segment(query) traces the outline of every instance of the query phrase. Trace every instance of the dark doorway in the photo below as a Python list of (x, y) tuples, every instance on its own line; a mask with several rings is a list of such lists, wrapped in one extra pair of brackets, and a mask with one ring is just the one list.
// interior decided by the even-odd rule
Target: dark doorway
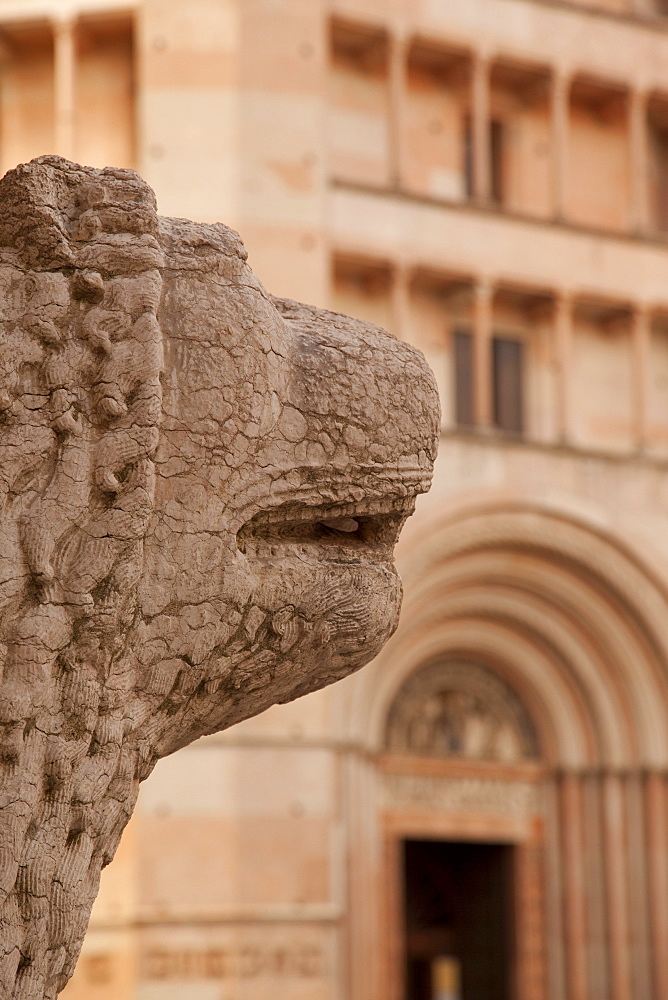
[(507, 845), (413, 840), (404, 841), (404, 899), (405, 903), (406, 979), (405, 1000), (511, 1000), (510, 979), (512, 936), (512, 847)]

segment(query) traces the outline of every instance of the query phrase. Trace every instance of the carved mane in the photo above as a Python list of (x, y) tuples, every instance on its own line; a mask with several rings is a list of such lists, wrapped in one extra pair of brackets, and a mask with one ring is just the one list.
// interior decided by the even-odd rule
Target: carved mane
[[(5, 927), (15, 927), (15, 939), (2, 941), (7, 954), (0, 958), (0, 982), (7, 985), (16, 976), (15, 996), (29, 996), (31, 977), (43, 975), (43, 953), (48, 947), (60, 982), (69, 974), (77, 953), (62, 961), (88, 920), (88, 907), (80, 904), (95, 894), (99, 868), (112, 857), (120, 832), (135, 799), (136, 769), (120, 767), (124, 703), (134, 674), (122, 638), (134, 614), (145, 534), (153, 503), (155, 470), (151, 457), (158, 443), (161, 405), (162, 336), (158, 322), (163, 256), (157, 239), (158, 221), (153, 191), (133, 171), (77, 169), (55, 158), (46, 157), (8, 173), (0, 182), (0, 240), (4, 264), (14, 267), (13, 298), (3, 308), (4, 346), (0, 434), (2, 530), (0, 604), (15, 609), (2, 636), (4, 657), (0, 717), (5, 781), (2, 789), (3, 835), (0, 858), (0, 916)], [(91, 807), (100, 792), (108, 805), (99, 812)], [(58, 879), (53, 879), (58, 858), (63, 858)], [(106, 851), (96, 864), (93, 852)]]

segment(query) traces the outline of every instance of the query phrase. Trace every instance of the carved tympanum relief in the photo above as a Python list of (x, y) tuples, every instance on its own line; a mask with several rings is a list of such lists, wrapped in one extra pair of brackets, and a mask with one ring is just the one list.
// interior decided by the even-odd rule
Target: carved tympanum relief
[(103, 866), (112, 859), (141, 782), (163, 756), (198, 738), (342, 677), (369, 661), (395, 629), (401, 593), (391, 554), (401, 526), (430, 480), (439, 423), (435, 383), (420, 353), (366, 323), (268, 295), (250, 271), (240, 238), (227, 227), (157, 217), (154, 193), (133, 171), (84, 168), (52, 156), (10, 171), (0, 185), (0, 997), (15, 1000), (54, 999), (73, 971)]
[(539, 756), (534, 728), (521, 702), (509, 686), (497, 675), (480, 665), (463, 661), (446, 659), (432, 663), (416, 671), (404, 684), (397, 695), (388, 716), (386, 746), (389, 751), (439, 757), (450, 757), (511, 763)]

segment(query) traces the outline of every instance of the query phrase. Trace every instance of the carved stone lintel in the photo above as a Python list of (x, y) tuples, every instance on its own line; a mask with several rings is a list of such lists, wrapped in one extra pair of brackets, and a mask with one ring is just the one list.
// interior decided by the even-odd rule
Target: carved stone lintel
[(383, 802), (387, 809), (427, 809), (446, 813), (453, 818), (463, 815), (488, 818), (501, 818), (516, 822), (526, 822), (541, 814), (543, 807), (541, 787), (533, 782), (519, 780), (515, 781), (499, 780), (488, 777), (447, 777), (424, 775), (386, 774), (383, 780)]

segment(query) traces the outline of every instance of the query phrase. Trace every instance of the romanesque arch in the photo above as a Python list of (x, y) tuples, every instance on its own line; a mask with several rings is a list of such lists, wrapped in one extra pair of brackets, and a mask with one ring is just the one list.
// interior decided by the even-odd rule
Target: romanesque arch
[[(402, 564), (406, 600), (399, 629), (378, 660), (346, 686), (349, 736), (376, 756), (378, 837), (385, 837), (385, 856), (398, 838), (417, 835), (455, 837), (458, 829), (475, 838), (498, 834), (520, 845), (518, 946), (523, 953), (515, 991), (520, 1000), (607, 1000), (612, 982), (625, 984), (630, 996), (660, 996), (664, 984), (660, 943), (668, 933), (666, 854), (668, 850), (668, 587), (648, 558), (598, 524), (539, 506), (489, 504), (431, 522), (424, 517)], [(475, 760), (457, 751), (468, 716), (479, 744), (485, 718), (492, 733), (504, 690), (535, 733), (535, 752), (504, 762), (503, 754), (487, 752)], [(490, 677), (487, 703), (480, 679)]]
[(668, 587), (649, 566), (620, 540), (594, 526), (551, 511), (518, 506), (477, 508), (463, 515), (424, 525), (402, 566), (405, 594), (401, 626), (380, 658), (356, 680), (350, 730), (376, 748), (382, 745), (384, 720), (396, 691), (411, 672), (434, 655), (460, 654), (489, 662), (519, 690), (535, 718), (548, 759), (556, 766), (663, 766), (668, 760), (668, 720), (664, 708), (668, 699)]

